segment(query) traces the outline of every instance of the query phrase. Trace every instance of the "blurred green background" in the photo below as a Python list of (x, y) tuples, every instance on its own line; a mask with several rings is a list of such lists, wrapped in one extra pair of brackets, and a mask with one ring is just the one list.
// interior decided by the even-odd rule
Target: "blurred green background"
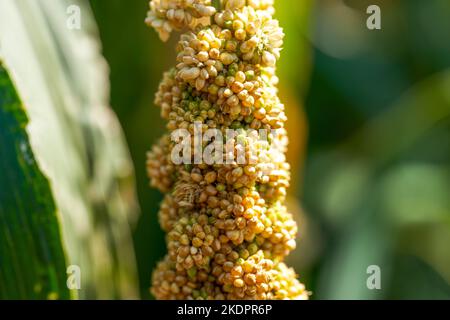
[[(294, 171), (289, 206), (296, 215), (300, 225), (299, 246), (288, 259), (316, 299), (450, 298), (450, 0), (411, 0), (369, 1), (309, 0), (295, 1), (277, 0), (277, 15), (286, 33), (285, 46), (279, 66), (281, 97), (287, 106), (291, 141), (289, 159)], [(145, 168), (146, 152), (163, 132), (165, 125), (152, 101), (163, 72), (174, 65), (176, 36), (165, 44), (143, 23), (149, 3), (145, 0), (90, 0), (100, 31), (104, 54), (110, 66), (111, 103), (123, 126), (136, 170), (138, 193), (142, 214), (134, 233), (142, 297), (151, 298), (148, 290), (152, 269), (165, 252), (164, 236), (158, 225), (157, 214), (161, 193), (149, 188)], [(368, 30), (366, 26), (366, 8), (373, 3), (381, 7), (382, 30)], [(367, 267), (375, 264), (381, 268), (381, 290), (369, 290), (366, 285)]]

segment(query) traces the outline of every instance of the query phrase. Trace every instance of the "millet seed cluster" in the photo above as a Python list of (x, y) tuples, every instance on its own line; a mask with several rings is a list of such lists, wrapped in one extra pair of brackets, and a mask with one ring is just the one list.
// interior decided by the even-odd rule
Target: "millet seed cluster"
[[(297, 225), (283, 204), (289, 184), (289, 167), (285, 158), (287, 139), (284, 127), (286, 119), (284, 108), (277, 95), (275, 66), (282, 47), (284, 34), (277, 21), (272, 18), (274, 13), (273, 0), (224, 0), (215, 2), (216, 9), (209, 0), (152, 0), (146, 23), (157, 30), (162, 40), (166, 41), (173, 30), (184, 30), (177, 46), (177, 65), (163, 76), (155, 101), (167, 123), (169, 134), (161, 138), (148, 154), (147, 169), (152, 185), (166, 194), (159, 212), (160, 223), (167, 236), (168, 254), (158, 265), (153, 274), (151, 291), (157, 299), (308, 299), (308, 293), (298, 280), (295, 272), (281, 261), (296, 245)], [(222, 130), (224, 138), (227, 129), (237, 130), (237, 134), (218, 158), (245, 154), (245, 164), (234, 162), (175, 165), (170, 157), (175, 144), (170, 138), (170, 133), (177, 129), (185, 129), (194, 134), (194, 122), (200, 122), (202, 132), (212, 128)], [(269, 133), (267, 140), (261, 140), (251, 132), (265, 128)]]

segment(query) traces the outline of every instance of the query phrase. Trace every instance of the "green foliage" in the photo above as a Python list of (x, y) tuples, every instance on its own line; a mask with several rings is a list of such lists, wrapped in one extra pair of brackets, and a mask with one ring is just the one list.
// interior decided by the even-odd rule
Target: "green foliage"
[[(72, 292), (74, 298), (138, 298), (134, 251), (131, 240), (131, 225), (138, 213), (134, 191), (134, 175), (123, 135), (117, 119), (108, 106), (109, 90), (106, 65), (100, 53), (100, 47), (95, 25), (88, 3), (84, 1), (47, 1), (20, 0), (0, 2), (0, 40), (1, 54), (30, 120), (26, 128), (32, 152), (42, 172), (48, 179), (61, 235), (57, 245), (64, 249), (67, 266), (75, 265), (81, 268), (81, 289)], [(55, 290), (65, 284), (66, 272), (63, 261), (58, 262), (47, 281), (41, 284), (43, 290)], [(1, 270), (14, 270), (17, 278), (27, 278), (27, 273), (40, 272), (31, 262), (25, 269), (16, 268), (14, 259), (2, 255)], [(71, 5), (78, 5), (81, 9), (81, 30), (72, 30), (66, 27), (67, 17), (66, 10)], [(51, 240), (47, 246), (54, 246), (55, 230), (43, 229), (39, 233), (40, 241)], [(17, 228), (9, 242), (19, 244), (18, 237), (25, 239), (30, 236), (27, 228)], [(14, 247), (15, 253), (20, 259), (34, 250), (32, 246)], [(35, 184), (41, 185), (37, 177), (30, 175), (23, 187), (32, 189)], [(31, 199), (15, 193), (14, 197), (22, 197), (22, 206), (33, 204)], [(21, 149), (4, 150), (11, 157), (19, 157)], [(9, 221), (1, 221), (0, 228), (13, 228)], [(32, 208), (27, 208), (29, 214), (35, 218), (38, 212)], [(9, 192), (8, 184), (1, 183), (2, 192)], [(12, 168), (2, 168), (5, 173), (14, 172)], [(67, 293), (60, 293), (59, 298), (67, 297)], [(4, 281), (16, 282), (9, 276)], [(27, 297), (31, 297), (33, 293), (26, 290)], [(9, 139), (21, 140), (20, 135)], [(8, 214), (13, 215), (15, 211), (9, 210)]]
[(59, 227), (55, 205), (48, 181), (41, 171), (36, 162), (31, 148), (26, 130), (28, 119), (11, 81), (4, 68), (0, 64), (0, 299), (68, 299), (69, 295), (65, 279), (65, 259), (61, 241)]

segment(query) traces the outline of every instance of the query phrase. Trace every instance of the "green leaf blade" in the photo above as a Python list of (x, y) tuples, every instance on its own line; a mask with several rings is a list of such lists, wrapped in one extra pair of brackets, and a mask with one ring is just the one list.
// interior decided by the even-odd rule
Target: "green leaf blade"
[(48, 181), (39, 168), (36, 162), (28, 140), (28, 135), (25, 130), (28, 120), (14, 87), (6, 71), (0, 65), (0, 244), (0, 299), (68, 299), (70, 295), (66, 285), (65, 276), (66, 264), (61, 239), (55, 204)]

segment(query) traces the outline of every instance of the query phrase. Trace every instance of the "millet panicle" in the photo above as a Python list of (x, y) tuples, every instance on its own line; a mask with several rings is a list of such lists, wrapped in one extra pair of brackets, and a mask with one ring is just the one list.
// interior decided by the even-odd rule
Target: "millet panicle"
[[(152, 185), (165, 194), (159, 213), (160, 226), (167, 234), (166, 238), (168, 254), (158, 265), (153, 274), (151, 291), (157, 299), (307, 299), (309, 294), (298, 280), (294, 271), (281, 262), (296, 246), (297, 224), (284, 205), (290, 177), (290, 169), (285, 156), (287, 144), (285, 107), (278, 98), (278, 79), (275, 74), (276, 62), (280, 56), (284, 34), (274, 16), (273, 0), (199, 0), (151, 0), (146, 23), (157, 31), (162, 40), (166, 41), (174, 30), (183, 32), (177, 46), (177, 65), (164, 75), (155, 99), (169, 131), (148, 154), (147, 169)], [(246, 163), (183, 164), (177, 165), (170, 160), (175, 143), (170, 139), (170, 133), (178, 129), (185, 129), (194, 134), (194, 123), (200, 123), (202, 132), (213, 128), (225, 133), (228, 128), (241, 132), (232, 141), (233, 149), (223, 153), (244, 154)], [(247, 133), (249, 129), (257, 130), (264, 129), (269, 133), (266, 141), (260, 141), (257, 136)]]

